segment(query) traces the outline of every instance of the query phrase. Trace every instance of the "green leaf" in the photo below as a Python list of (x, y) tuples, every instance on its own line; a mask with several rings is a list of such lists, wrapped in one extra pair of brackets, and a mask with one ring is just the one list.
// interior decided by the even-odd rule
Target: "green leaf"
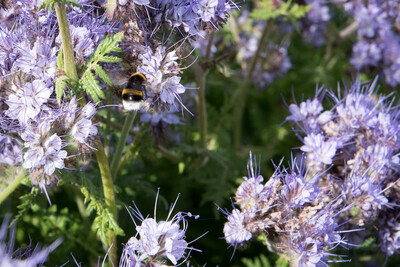
[(17, 223), (21, 218), (21, 217), (25, 215), (25, 214), (33, 204), (36, 204), (36, 196), (37, 196), (39, 192), (39, 188), (37, 187), (32, 187), (31, 192), (24, 195), (20, 197), (21, 203), (21, 204), (16, 207), (19, 209), (18, 213), (11, 223), (12, 224)]
[(99, 100), (105, 98), (105, 96), (93, 73), (89, 71), (87, 71), (86, 70), (85, 75), (80, 81), (82, 85), (85, 90), (93, 99), (96, 102), (101, 101)]
[(82, 185), (78, 185), (85, 199), (85, 203), (87, 203), (86, 213), (88, 216), (94, 211), (96, 211), (96, 217), (94, 220), (98, 237), (100, 238), (103, 244), (107, 244), (108, 239), (107, 234), (108, 230), (112, 230), (116, 235), (124, 235), (124, 231), (120, 228), (112, 213), (105, 207), (104, 196), (101, 189), (94, 186), (90, 180), (83, 178), (82, 181)]
[(94, 71), (95, 71), (104, 82), (110, 86), (112, 85), (112, 81), (111, 80), (107, 74), (101, 66), (96, 64), (96, 65), (93, 66)]
[(117, 62), (121, 62), (122, 60), (121, 58), (114, 56), (104, 56), (101, 58), (101, 62), (109, 62), (113, 63)]
[(58, 50), (57, 61), (57, 68), (63, 70), (64, 68), (63, 50), (62, 46), (61, 44), (59, 51)]
[(311, 5), (309, 6), (300, 5), (296, 3), (292, 4), (292, 1), (290, 0), (286, 2), (282, 2), (280, 6), (275, 6), (271, 0), (264, 0), (258, 3), (259, 7), (253, 10), (250, 15), (253, 18), (263, 20), (274, 19), (280, 16), (282, 16), (290, 21), (294, 21), (299, 19), (305, 16), (307, 12), (311, 9)]
[(271, 267), (271, 265), (268, 260), (266, 256), (264, 255), (260, 255), (259, 257), (252, 259), (254, 260), (247, 258), (242, 258), (241, 260), (246, 267)]
[(118, 32), (120, 33), (105, 36), (95, 51), (85, 65), (85, 71), (80, 80), (80, 83), (88, 94), (92, 97), (95, 102), (98, 102), (102, 98), (106, 98), (100, 87), (92, 71), (95, 71), (104, 82), (109, 85), (113, 85), (111, 80), (104, 70), (97, 62), (119, 62), (122, 60), (115, 56), (106, 56), (105, 54), (113, 52), (121, 52), (121, 48), (117, 46), (123, 40), (123, 32)]
[(67, 84), (69, 80), (69, 78), (65, 75), (58, 77), (57, 78), (55, 82), (56, 97), (58, 105), (61, 105), (61, 99), (66, 88)]
[(286, 267), (290, 264), (288, 264), (288, 260), (286, 258), (281, 256), (281, 258), (280, 256), (276, 262), (275, 266), (278, 267)]

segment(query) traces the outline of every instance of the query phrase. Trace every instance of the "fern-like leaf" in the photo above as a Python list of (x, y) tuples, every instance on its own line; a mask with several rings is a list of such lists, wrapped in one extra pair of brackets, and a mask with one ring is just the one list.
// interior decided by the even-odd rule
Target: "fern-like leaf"
[(103, 209), (101, 214), (95, 218), (94, 222), (95, 222), (98, 237), (100, 238), (103, 244), (107, 244), (107, 239), (108, 241), (107, 234), (108, 230), (112, 230), (115, 234), (116, 235), (124, 235), (124, 234), (123, 230), (119, 227), (112, 213), (107, 209)]
[(105, 97), (105, 96), (100, 86), (93, 73), (89, 71), (88, 71), (84, 73), (86, 74), (85, 75), (80, 81), (83, 87), (86, 91), (93, 99), (96, 102), (100, 101), (100, 99)]
[(110, 86), (112, 85), (112, 81), (111, 80), (104, 70), (100, 65), (97, 64), (93, 66), (93, 68), (94, 70), (105, 83)]
[(82, 9), (82, 6), (77, 2), (73, 0), (45, 0), (39, 5), (38, 10), (45, 9), (43, 10), (47, 11), (50, 9), (53, 13), (54, 11), (54, 6), (57, 2), (58, 3), (68, 6), (70, 5), (78, 7)]
[(104, 56), (101, 58), (101, 62), (107, 62), (112, 63), (121, 62), (122, 60), (122, 59), (115, 56)]
[(39, 191), (38, 187), (32, 187), (31, 192), (24, 195), (20, 197), (21, 203), (21, 204), (16, 207), (19, 209), (18, 213), (14, 219), (13, 220), (11, 224), (17, 223), (20, 219), (21, 217), (25, 215), (25, 214), (29, 209), (32, 205), (36, 203), (35, 201), (37, 194), (38, 196)]
[(124, 231), (120, 228), (112, 213), (111, 214), (107, 208), (105, 208), (104, 197), (101, 193), (101, 189), (94, 186), (91, 181), (86, 179), (82, 179), (82, 185), (78, 185), (81, 191), (87, 204), (86, 213), (89, 216), (94, 210), (96, 213), (96, 217), (94, 223), (96, 226), (97, 235), (101, 240), (103, 244), (107, 244), (108, 239), (107, 234), (108, 230), (112, 230), (116, 235), (124, 235)]
[(95, 102), (98, 102), (100, 99), (105, 97), (98, 82), (95, 77), (92, 71), (95, 71), (99, 76), (106, 84), (111, 85), (112, 81), (111, 80), (103, 69), (98, 63), (101, 62), (117, 62), (121, 61), (118, 57), (114, 56), (107, 56), (104, 54), (115, 52), (121, 52), (121, 48), (117, 44), (122, 41), (123, 37), (123, 33), (121, 32), (119, 33), (105, 36), (104, 38), (90, 58), (87, 62), (85, 66), (85, 71), (80, 81), (87, 94), (91, 95), (91, 96)]
[(67, 84), (69, 80), (69, 79), (67, 76), (63, 75), (64, 76), (57, 77), (56, 82), (55, 80), (55, 85), (56, 97), (58, 105), (62, 104), (61, 103), (61, 99), (66, 88)]

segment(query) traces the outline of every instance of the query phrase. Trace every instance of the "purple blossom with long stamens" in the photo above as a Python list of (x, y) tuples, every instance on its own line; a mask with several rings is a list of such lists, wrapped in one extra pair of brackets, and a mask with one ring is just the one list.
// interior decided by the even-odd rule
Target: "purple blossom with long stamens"
[[(156, 218), (144, 218), (134, 203), (135, 208), (130, 207), (128, 211), (136, 226), (137, 234), (129, 239), (127, 243), (125, 244), (120, 263), (120, 266), (139, 266), (144, 264), (147, 266), (160, 266), (165, 263), (165, 260), (169, 260), (173, 265), (181, 264), (187, 260), (187, 251), (196, 250), (188, 246), (190, 244), (184, 240), (188, 225), (186, 218), (194, 216), (193, 214), (179, 212), (172, 217), (172, 213), (176, 203), (176, 201), (171, 207), (167, 219), (164, 221), (157, 221)], [(137, 224), (133, 218), (133, 216), (140, 220), (141, 224)]]

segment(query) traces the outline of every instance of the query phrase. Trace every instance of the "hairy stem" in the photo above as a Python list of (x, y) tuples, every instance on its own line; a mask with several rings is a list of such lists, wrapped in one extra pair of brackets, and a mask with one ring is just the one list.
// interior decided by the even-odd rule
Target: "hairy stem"
[(9, 185), (7, 187), (0, 195), (0, 204), (17, 188), (26, 176), (27, 175), (26, 170), (27, 169), (21, 168), (20, 172), (16, 179)]
[(71, 38), (69, 28), (68, 21), (64, 4), (60, 3), (56, 3), (55, 6), (56, 13), (59, 26), (62, 39), (62, 43), (64, 59), (64, 69), (65, 73), (69, 78), (75, 82), (79, 80), (74, 60), (74, 56)]
[(206, 148), (207, 146), (207, 115), (205, 99), (205, 91), (206, 75), (206, 71), (202, 71), (198, 81), (199, 85), (198, 96), (198, 110), (200, 118), (200, 144), (201, 148)]
[(267, 36), (270, 24), (268, 20), (268, 22), (266, 22), (261, 36), (257, 45), (257, 49), (252, 59), (249, 67), (244, 81), (238, 90), (238, 93), (234, 99), (234, 103), (236, 103), (235, 108), (233, 113), (234, 127), (234, 133), (233, 131), (234, 139), (234, 149), (239, 150), (241, 146), (242, 132), (242, 122), (243, 114), (246, 103), (248, 91), (251, 79), (259, 57), (264, 42)]
[(121, 159), (123, 149), (125, 145), (127, 137), (132, 126), (137, 113), (136, 111), (131, 111), (133, 112), (129, 112), (126, 118), (122, 129), (120, 138), (119, 138), (117, 146), (111, 162), (111, 171), (112, 177), (116, 178), (117, 173), (119, 164)]
[[(205, 97), (206, 83), (206, 78), (208, 70), (197, 64), (195, 65), (197, 75), (196, 76), (199, 87), (197, 99), (198, 103), (198, 111), (200, 119), (200, 144), (201, 148), (207, 148), (207, 129), (208, 125), (207, 120), (207, 114)], [(210, 33), (208, 40), (208, 44), (206, 50), (206, 54), (203, 60), (206, 64), (209, 59), (211, 55), (211, 51), (214, 37), (214, 33)]]
[[(113, 177), (110, 170), (109, 162), (104, 150), (103, 146), (99, 137), (97, 135), (97, 148), (96, 155), (101, 175), (104, 193), (106, 207), (114, 217), (117, 222), (117, 212), (115, 200), (115, 194), (114, 190)], [(108, 242), (107, 247), (109, 250), (109, 258), (112, 266), (116, 266), (117, 260), (117, 250), (116, 237), (114, 232), (110, 228), (107, 233)]]

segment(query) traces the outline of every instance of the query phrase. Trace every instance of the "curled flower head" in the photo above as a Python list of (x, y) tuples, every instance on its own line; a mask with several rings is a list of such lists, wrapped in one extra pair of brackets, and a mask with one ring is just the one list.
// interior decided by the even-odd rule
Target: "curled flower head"
[(187, 228), (187, 222), (186, 217), (192, 217), (192, 214), (179, 212), (171, 218), (172, 212), (176, 202), (171, 207), (166, 221), (158, 221), (154, 218), (144, 218), (136, 206), (134, 208), (130, 207), (128, 210), (132, 218), (132, 214), (141, 221), (140, 225), (135, 222), (137, 234), (129, 239), (125, 245), (121, 259), (120, 266), (139, 266), (143, 264), (147, 266), (160, 266), (165, 263), (165, 260), (169, 260), (174, 266), (185, 262), (188, 256), (187, 252), (195, 249), (188, 246), (190, 244), (184, 239)]
[(300, 157), (299, 161), (293, 159), (289, 168), (285, 168), (278, 164), (274, 173), (267, 182), (263, 184), (263, 177), (257, 173), (257, 167), (254, 167), (252, 154), (248, 166), (249, 175), (237, 190), (235, 200), (240, 207), (233, 209), (232, 213), (222, 210), (227, 219), (223, 230), (226, 242), (230, 245), (236, 247), (242, 245), (261, 234), (265, 235), (268, 248), (273, 251), (288, 255), (291, 263), (297, 266), (318, 266), (330, 261), (336, 261), (330, 251), (338, 245), (348, 245), (340, 236), (338, 218), (349, 210), (348, 206), (343, 205), (343, 201), (339, 197), (330, 200), (328, 191), (321, 182), (326, 173), (315, 174), (308, 171), (304, 157)]

